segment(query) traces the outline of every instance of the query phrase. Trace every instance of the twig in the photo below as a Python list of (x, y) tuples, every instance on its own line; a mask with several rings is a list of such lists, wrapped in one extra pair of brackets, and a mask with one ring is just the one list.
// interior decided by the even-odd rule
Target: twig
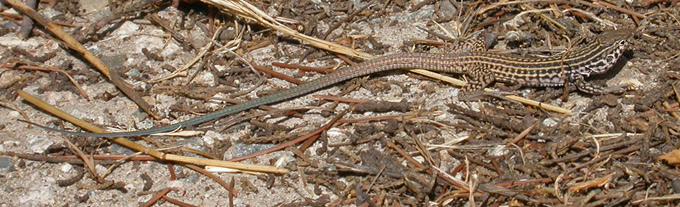
[(268, 74), (272, 76), (286, 81), (292, 83), (299, 85), (305, 83), (290, 76), (286, 75), (282, 73), (277, 72), (267, 68), (262, 67), (258, 65), (251, 63), (252, 66), (257, 70)]
[(676, 121), (680, 121), (680, 116), (677, 112), (673, 111), (672, 112), (672, 108), (668, 102), (664, 101), (663, 104), (663, 105), (666, 109), (676, 120)]
[[(537, 15), (547, 21), (558, 27), (562, 30), (567, 30), (567, 28), (562, 24), (553, 19), (546, 15), (541, 12), (538, 12)], [(539, 11), (539, 10), (527, 4), (523, 4), (519, 6), (521, 7), (525, 7), (530, 11)], [(548, 11), (553, 11), (556, 9), (548, 9)], [(517, 16), (519, 16), (518, 14)]]
[(370, 100), (357, 99), (345, 98), (336, 96), (324, 95), (313, 95), (312, 97), (328, 101), (334, 101), (346, 103), (357, 103), (361, 104), (362, 103), (367, 103), (372, 101)]
[(418, 10), (423, 7), (423, 6), (428, 5), (434, 2), (436, 0), (427, 0), (423, 1), (411, 7), (411, 9), (409, 11), (413, 12)]
[(521, 1), (503, 1), (499, 3), (494, 3), (486, 7), (479, 10), (474, 14), (479, 15), (483, 14), (492, 9), (494, 9), (500, 6), (515, 5), (519, 4), (536, 3), (553, 3), (562, 4), (579, 5), (579, 3), (573, 1), (569, 1), (549, 0), (525, 0)]
[(653, 197), (651, 197), (633, 201), (630, 203), (633, 205), (637, 205), (652, 201), (666, 201), (668, 202), (676, 200), (680, 200), (680, 194), (678, 193), (674, 194), (665, 196)]
[(373, 55), (367, 53), (354, 50), (343, 46), (339, 44), (333, 43), (306, 35), (300, 33), (292, 29), (287, 27), (274, 19), (265, 12), (250, 4), (244, 0), (202, 0), (202, 2), (217, 7), (228, 13), (234, 14), (251, 21), (257, 22), (271, 28), (288, 35), (300, 38), (314, 47), (321, 48), (354, 57), (369, 57)]
[(514, 138), (512, 140), (508, 141), (504, 149), (507, 149), (510, 145), (515, 144), (525, 137), (538, 126), (539, 122), (536, 122), (527, 128)]
[(565, 13), (568, 12), (576, 12), (579, 14), (585, 15), (586, 16), (600, 23), (601, 25), (611, 27), (615, 27), (616, 25), (616, 24), (608, 20), (604, 19), (602, 19), (593, 14), (593, 13), (585, 11), (580, 9), (574, 8), (569, 8), (561, 11)]
[[(321, 133), (314, 133), (316, 134), (303, 142), (299, 148), (299, 150), (304, 152), (307, 149), (315, 142), (320, 137)], [(339, 121), (342, 116), (348, 112), (353, 111), (354, 109), (354, 104), (351, 104), (349, 108), (341, 113), (343, 115), (341, 116), (339, 115), (337, 116), (328, 123), (327, 126), (333, 126), (338, 121)]]
[[(4, 107), (11, 108), (16, 111), (20, 113), (21, 116), (25, 119), (30, 121), (30, 116), (27, 115), (25, 111), (19, 108), (17, 104), (8, 100), (2, 99), (0, 99), (0, 103), (3, 103), (9, 105)], [(10, 106), (12, 107), (9, 107)]]
[[(114, 21), (122, 18), (122, 17), (131, 19), (137, 16), (142, 16), (148, 12), (144, 9), (149, 7), (158, 1), (152, 0), (142, 0), (140, 1), (126, 1), (132, 3), (127, 5), (120, 11), (112, 11), (112, 13), (108, 15), (92, 21), (89, 25), (75, 33), (75, 39), (80, 43), (84, 44), (94, 39), (98, 39), (95, 36), (97, 31), (101, 31), (100, 30)], [(119, 24), (123, 22), (120, 20)]]

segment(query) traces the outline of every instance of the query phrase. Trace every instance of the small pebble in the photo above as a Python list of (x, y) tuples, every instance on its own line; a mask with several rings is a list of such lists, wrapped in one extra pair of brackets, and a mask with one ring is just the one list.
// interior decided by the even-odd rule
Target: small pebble
[(73, 166), (72, 165), (68, 163), (65, 163), (60, 166), (60, 170), (63, 172), (69, 172), (72, 168), (73, 170)]
[(14, 170), (12, 158), (8, 156), (0, 156), (0, 173), (5, 173)]

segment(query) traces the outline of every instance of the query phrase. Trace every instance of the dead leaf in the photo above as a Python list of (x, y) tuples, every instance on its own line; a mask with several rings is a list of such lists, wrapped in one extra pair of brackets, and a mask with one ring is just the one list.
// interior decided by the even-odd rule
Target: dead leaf
[(680, 149), (676, 149), (657, 158), (658, 161), (664, 161), (670, 165), (680, 166)]
[(583, 190), (594, 187), (601, 187), (607, 184), (612, 178), (612, 176), (616, 173), (611, 173), (603, 177), (599, 178), (589, 181), (578, 184), (574, 186), (569, 189), (570, 192), (577, 193)]

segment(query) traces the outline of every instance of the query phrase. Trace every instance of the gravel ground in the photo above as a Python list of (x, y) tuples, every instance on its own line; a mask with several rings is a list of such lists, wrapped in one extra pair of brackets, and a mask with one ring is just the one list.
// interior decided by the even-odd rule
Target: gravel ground
[[(541, 3), (500, 5), (431, 1), (260, 1), (250, 3), (275, 17), (287, 18), (294, 22), (286, 25), (319, 39), (331, 28), (327, 40), (375, 55), (416, 52), (447, 52), (434, 42), (443, 40), (432, 34), (474, 38), (475, 31), (498, 33), (501, 37), (491, 50), (531, 56), (546, 55), (588, 42), (595, 34), (607, 29), (638, 27), (625, 55), (609, 73), (592, 77), (588, 81), (611, 86), (631, 83), (636, 88), (623, 94), (595, 96), (574, 91), (564, 94), (564, 88), (535, 89), (495, 83), (493, 88), (572, 110), (570, 116), (491, 97), (471, 102), (460, 102), (457, 97), (459, 87), (405, 71), (387, 72), (338, 84), (312, 94), (367, 101), (390, 101), (378, 104), (390, 106), (405, 100), (405, 111), (348, 113), (305, 151), (295, 147), (249, 159), (245, 163), (280, 166), (290, 171), (286, 174), (214, 173), (219, 178), (233, 185), (237, 196), (232, 198), (218, 182), (178, 163), (140, 160), (117, 162), (99, 159), (93, 166), (97, 174), (110, 173), (98, 182), (77, 158), (64, 157), (75, 153), (63, 141), (67, 138), (86, 154), (131, 156), (134, 151), (101, 139), (65, 136), (45, 131), (16, 120), (26, 120), (68, 130), (80, 129), (29, 104), (17, 95), (16, 89), (24, 91), (68, 113), (106, 129), (127, 131), (171, 124), (232, 105), (227, 100), (250, 100), (296, 85), (252, 70), (242, 60), (307, 82), (324, 74), (272, 66), (275, 62), (322, 68), (348, 67), (340, 57), (260, 25), (209, 8), (206, 4), (181, 2), (176, 8), (168, 2), (125, 1), (108, 3), (94, 0), (46, 1), (38, 6), (40, 14), (64, 25), (64, 29), (121, 76), (145, 100), (162, 119), (154, 120), (76, 53), (65, 48), (42, 27), (36, 27), (30, 37), (22, 40), (15, 11), (4, 4), (0, 21), (0, 97), (2, 101), (0, 127), (0, 206), (136, 206), (145, 204), (161, 191), (171, 189), (155, 206), (173, 206), (173, 200), (199, 206), (239, 206), (407, 206), (468, 205), (541, 206), (564, 205), (607, 206), (647, 205), (652, 206), (676, 206), (680, 204), (673, 196), (680, 188), (674, 153), (680, 141), (678, 121), (670, 112), (677, 111), (678, 101), (673, 88), (678, 79), (680, 43), (677, 18), (680, 6), (677, 2), (615, 2), (611, 5), (584, 3)], [(203, 151), (220, 159), (230, 159), (267, 149), (286, 141), (312, 133), (351, 106), (344, 101), (334, 103), (309, 95), (272, 105), (275, 111), (252, 110), (192, 129), (202, 133), (194, 136), (155, 136), (134, 141), (150, 148), (185, 147), (169, 149), (168, 153), (199, 157), (187, 148)], [(215, 30), (213, 23), (226, 25), (218, 45), (183, 76), (154, 83), (189, 64), (209, 44)], [(438, 168), (477, 190), (472, 194), (447, 180), (434, 169)], [(512, 145), (505, 145), (535, 123), (534, 128)], [(65, 72), (52, 72), (12, 66), (34, 66)], [(108, 18), (114, 19), (99, 27), (95, 23)]]

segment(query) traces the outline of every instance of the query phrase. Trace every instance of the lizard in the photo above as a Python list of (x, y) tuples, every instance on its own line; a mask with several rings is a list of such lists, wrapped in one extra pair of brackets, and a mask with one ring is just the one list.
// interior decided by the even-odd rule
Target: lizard
[(461, 74), (467, 75), (470, 79), (467, 85), (462, 88), (459, 97), (479, 90), (496, 81), (531, 87), (559, 87), (567, 85), (574, 85), (580, 91), (591, 94), (599, 94), (623, 91), (610, 91), (589, 83), (584, 79), (592, 74), (600, 74), (605, 73), (616, 63), (628, 46), (628, 40), (635, 29), (618, 29), (604, 32), (595, 37), (594, 41), (573, 51), (549, 57), (524, 57), (513, 54), (503, 54), (488, 52), (483, 49), (473, 48), (465, 52), (443, 53), (406, 53), (389, 55), (366, 61), (350, 67), (342, 69), (297, 86), (272, 94), (221, 109), (208, 114), (170, 125), (135, 131), (107, 133), (96, 133), (78, 132), (55, 129), (40, 125), (31, 123), (43, 129), (69, 135), (89, 137), (133, 137), (173, 131), (187, 127), (193, 126), (264, 105), (276, 103), (304, 95), (343, 81), (380, 72), (402, 69), (418, 68), (432, 71)]

